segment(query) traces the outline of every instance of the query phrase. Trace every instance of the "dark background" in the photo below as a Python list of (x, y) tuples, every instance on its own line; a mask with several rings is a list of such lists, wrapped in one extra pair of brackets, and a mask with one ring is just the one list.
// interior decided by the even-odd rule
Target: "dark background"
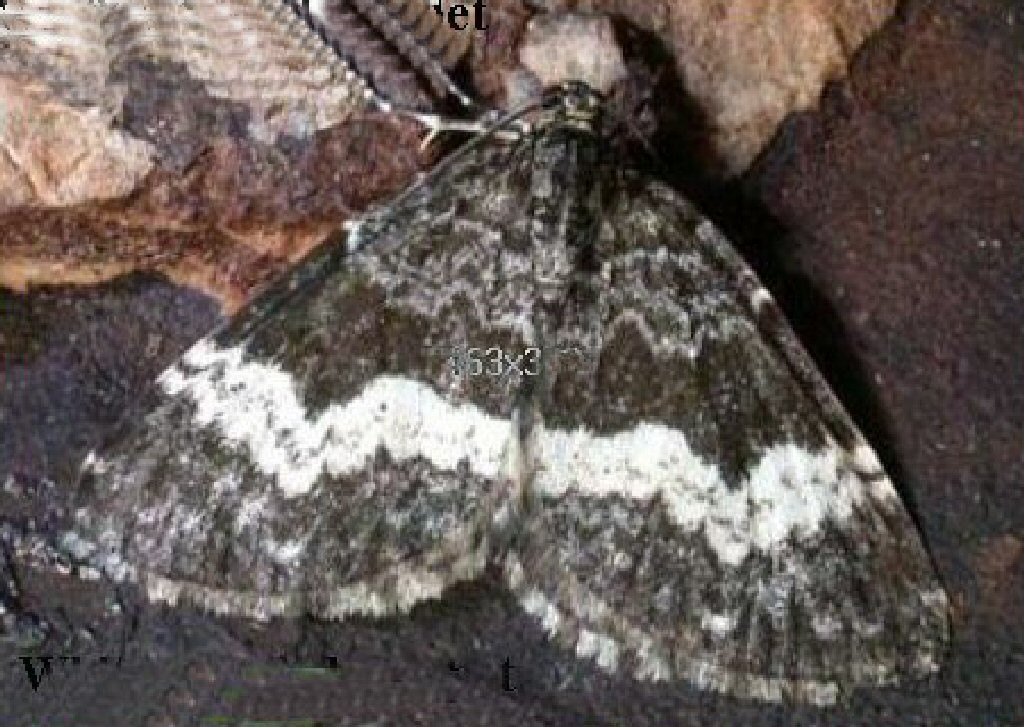
[[(19, 589), (18, 608), (45, 616), (62, 638), (89, 624), (93, 636), (78, 635), (83, 664), (56, 668), (34, 692), (10, 646), (0, 647), (0, 725), (159, 725), (274, 720), (293, 725), (712, 725), (1024, 725), (1024, 365), (1024, 5), (1006, 0), (912, 0), (858, 53), (848, 80), (828, 87), (818, 111), (791, 116), (748, 174), (729, 185), (701, 181), (699, 171), (681, 170), (676, 181), (729, 233), (775, 294), (822, 370), (880, 454), (918, 521), (953, 603), (955, 641), (944, 671), (934, 682), (895, 692), (863, 691), (848, 708), (796, 711), (699, 694), (685, 687), (652, 687), (611, 678), (547, 644), (542, 631), (499, 588), (485, 582), (465, 587), (398, 620), (337, 624), (275, 623), (264, 629), (181, 610), (141, 606), (128, 591), (123, 612), (110, 614), (110, 587), (24, 566), (9, 556)], [(135, 275), (95, 287), (33, 289), (27, 296), (0, 290), (0, 483), (10, 475), (0, 510), (25, 522), (33, 508), (61, 502), (40, 480), (67, 480), (87, 447), (101, 438), (127, 404), (176, 354), (219, 319), (215, 301), (156, 278)], [(287, 664), (317, 664), (336, 656), (337, 669), (303, 672)], [(90, 663), (88, 655), (121, 655), (122, 663)]]

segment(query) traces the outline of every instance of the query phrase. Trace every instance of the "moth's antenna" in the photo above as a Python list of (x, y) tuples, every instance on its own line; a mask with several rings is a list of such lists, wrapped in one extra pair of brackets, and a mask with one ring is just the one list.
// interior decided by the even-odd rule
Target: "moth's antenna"
[[(481, 116), (477, 121), (465, 122), (458, 130), (476, 132), (476, 136), (440, 162), (427, 173), (417, 180), (384, 208), (391, 214), (402, 206), (419, 189), (445, 171), (491, 137), (508, 133), (516, 137), (531, 130), (529, 125), (521, 121), (521, 117), (545, 105), (544, 99), (530, 101), (513, 110), (504, 113), (494, 112)], [(364, 219), (345, 225), (347, 229), (366, 223)]]

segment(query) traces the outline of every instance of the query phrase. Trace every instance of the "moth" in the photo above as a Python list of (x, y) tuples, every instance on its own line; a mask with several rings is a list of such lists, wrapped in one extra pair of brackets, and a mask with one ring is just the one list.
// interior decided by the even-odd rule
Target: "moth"
[[(88, 456), (80, 485), (76, 546), (115, 577), (135, 579), (151, 600), (260, 619), (307, 614), (326, 619), (405, 612), (460, 582), (488, 575), (498, 578), (559, 645), (605, 670), (640, 680), (673, 681), (744, 698), (830, 704), (860, 686), (892, 685), (936, 672), (948, 639), (948, 603), (916, 528), (874, 453), (822, 378), (754, 273), (710, 222), (676, 191), (619, 165), (604, 150), (601, 95), (580, 81), (554, 88), (528, 112), (528, 128), (512, 127), (509, 116), (456, 152), (406, 193), (324, 244), (227, 324), (193, 345), (150, 391), (144, 416), (131, 418), (118, 442)], [(473, 376), (450, 364), (452, 350), (538, 351), (536, 375)]]

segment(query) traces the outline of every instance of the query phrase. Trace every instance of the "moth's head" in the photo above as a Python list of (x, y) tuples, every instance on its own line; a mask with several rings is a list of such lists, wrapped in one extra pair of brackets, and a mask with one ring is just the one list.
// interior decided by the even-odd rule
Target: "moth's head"
[(578, 80), (567, 80), (548, 90), (545, 94), (541, 106), (551, 117), (552, 122), (595, 135), (599, 133), (604, 99), (603, 95), (584, 81)]

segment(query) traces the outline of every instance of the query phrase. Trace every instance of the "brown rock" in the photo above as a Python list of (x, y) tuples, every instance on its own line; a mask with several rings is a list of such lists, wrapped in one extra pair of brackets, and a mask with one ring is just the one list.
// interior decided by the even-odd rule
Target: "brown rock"
[[(355, 212), (403, 187), (422, 161), (415, 154), (415, 130), (408, 124), (374, 116), (359, 117), (344, 126), (287, 149), (239, 139), (213, 137), (191, 154), (184, 174), (155, 167), (129, 198), (58, 209), (22, 208), (0, 216), (0, 285), (18, 290), (37, 284), (92, 284), (136, 270), (159, 271), (172, 280), (216, 296), (229, 313), (243, 304), (254, 290), (295, 262)], [(380, 154), (382, 145), (409, 152)]]
[(0, 188), (5, 192), (0, 198), (0, 214), (20, 206), (69, 206), (88, 200), (101, 200), (127, 195), (152, 168), (152, 146), (110, 127), (97, 108), (84, 111), (70, 107), (53, 96), (43, 84), (26, 80), (0, 76)]
[(4, 20), (11, 31), (0, 63), (0, 185), (7, 193), (0, 201), (0, 285), (20, 290), (34, 284), (95, 283), (135, 270), (159, 271), (177, 282), (214, 294), (230, 312), (242, 304), (254, 289), (298, 259), (346, 219), (405, 186), (427, 159), (416, 152), (422, 129), (409, 120), (366, 111), (359, 79), (336, 78), (337, 60), (323, 45), (310, 44), (306, 29), (286, 23), (288, 12), (271, 13), (268, 4), (242, 0), (184, 6), (177, 2), (84, 4), (74, 0), (54, 0), (46, 10), (13, 0)]
[[(0, 285), (17, 289), (41, 283), (95, 283), (135, 270), (152, 270), (216, 296), (229, 312), (242, 304), (253, 290), (303, 255), (353, 213), (403, 187), (422, 161), (416, 153), (419, 130), (412, 122), (353, 111), (338, 128), (318, 132), (302, 124), (292, 135), (266, 140), (265, 104), (221, 98), (208, 92), (208, 84), (170, 61), (121, 60), (118, 69), (121, 92), (118, 114), (103, 110), (111, 101), (100, 88), (81, 111), (60, 100), (57, 89), (69, 90), (54, 73), (44, 72), (23, 57), (25, 67), (18, 74), (0, 78), (0, 98), (6, 98), (4, 154), (0, 154), (0, 182), (9, 192), (0, 203), (0, 219), (6, 233), (0, 239)], [(31, 72), (46, 80), (21, 81)]]
[[(539, 15), (530, 21), (520, 52), (520, 60), (540, 81), (543, 86), (552, 86), (565, 79), (582, 80), (603, 93), (608, 93), (614, 85), (626, 78), (625, 60), (615, 38), (615, 33), (610, 19), (604, 15), (593, 16), (571, 13), (562, 15)], [(515, 106), (518, 100), (510, 93), (509, 106)]]

